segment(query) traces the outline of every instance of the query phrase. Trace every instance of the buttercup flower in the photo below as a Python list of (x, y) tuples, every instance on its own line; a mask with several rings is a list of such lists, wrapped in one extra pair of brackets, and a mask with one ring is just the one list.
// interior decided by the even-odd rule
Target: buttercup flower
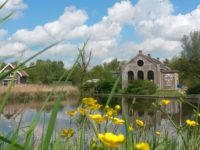
[(124, 124), (125, 121), (121, 119), (115, 117), (115, 118), (112, 119), (112, 122), (117, 125), (121, 125)]
[(72, 116), (76, 115), (77, 112), (74, 110), (72, 111), (67, 111), (66, 114), (70, 116)]
[(96, 123), (100, 124), (105, 120), (104, 116), (103, 118), (101, 114), (92, 114), (94, 115), (89, 115), (90, 119), (94, 120)]
[(83, 108), (78, 108), (78, 110), (81, 115), (85, 115), (87, 113), (87, 109)]
[(165, 99), (161, 101), (161, 104), (164, 105), (168, 105), (170, 102), (170, 100)]
[(115, 108), (115, 110), (120, 111), (121, 108), (120, 105), (116, 105)]
[(186, 124), (188, 124), (188, 125), (193, 127), (199, 125), (198, 122), (197, 122), (193, 120), (188, 120), (190, 119), (186, 120)]
[(129, 131), (133, 131), (133, 127), (131, 126), (129, 126), (128, 129)]
[(106, 110), (106, 117), (110, 118), (114, 116), (113, 115), (115, 112), (116, 111), (112, 108), (108, 107)]
[(74, 129), (70, 128), (68, 129), (63, 129), (61, 132), (61, 137), (72, 137), (73, 136), (75, 132)]
[(142, 127), (145, 126), (144, 122), (138, 119), (136, 119), (137, 126), (138, 125)]
[(198, 113), (197, 116), (200, 117), (200, 113)]
[(135, 145), (135, 149), (138, 150), (150, 150), (150, 148), (149, 144), (145, 142), (140, 142), (142, 143), (138, 143)]
[(107, 133), (103, 134), (98, 134), (98, 137), (103, 144), (108, 147), (114, 148), (118, 147), (125, 142), (125, 138), (123, 134), (116, 135), (111, 133)]
[(156, 135), (160, 135), (160, 132), (158, 131), (155, 132)]
[(88, 107), (92, 110), (97, 110), (101, 108), (103, 106), (97, 103), (96, 103), (91, 105)]
[(87, 106), (91, 106), (97, 103), (97, 100), (96, 100), (92, 98), (83, 98), (82, 101), (83, 104)]

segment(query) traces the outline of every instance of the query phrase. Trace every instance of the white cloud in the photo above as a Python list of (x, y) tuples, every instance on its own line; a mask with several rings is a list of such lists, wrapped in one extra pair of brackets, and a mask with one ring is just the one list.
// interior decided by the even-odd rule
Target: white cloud
[[(22, 11), (28, 7), (23, 1), (24, 0), (9, 0), (6, 4), (0, 11), (0, 17), (4, 17), (13, 12), (14, 12), (14, 13), (11, 18), (17, 18), (21, 16), (23, 14)], [(3, 4), (5, 1), (6, 0), (0, 0), (0, 4)]]
[(85, 26), (84, 24), (87, 19), (88, 18), (86, 13), (82, 10), (78, 10), (74, 7), (67, 7), (65, 10), (63, 15), (58, 18), (58, 20), (44, 24), (43, 26), (38, 26), (36, 27), (32, 30), (22, 29), (17, 31), (12, 37), (13, 40), (23, 42), (29, 44), (44, 44), (52, 42), (52, 41), (68, 39), (79, 38), (80, 36), (84, 36), (84, 32), (87, 28), (86, 24)]
[(17, 42), (0, 42), (0, 56), (8, 56), (12, 55), (12, 57), (15, 56), (13, 57), (17, 56), (17, 57), (21, 55), (22, 55), (23, 52), (29, 48), (25, 45), (25, 44)]
[(55, 55), (60, 56), (64, 56), (73, 55), (71, 54), (75, 52), (76, 53), (77, 48), (78, 50), (77, 45), (69, 44), (60, 44), (58, 45), (57, 45), (53, 47), (46, 51), (43, 55), (50, 56), (57, 56)]
[(170, 15), (173, 11), (173, 6), (170, 0), (139, 0), (137, 4), (135, 5), (133, 9), (134, 9), (134, 14), (135, 12), (134, 18), (134, 22), (138, 23), (139, 22), (143, 20), (151, 20)]
[(180, 40), (183, 35), (188, 34), (192, 31), (200, 29), (200, 20), (198, 19), (200, 16), (200, 8), (197, 8), (192, 12), (184, 15), (180, 14), (176, 16), (172, 16), (162, 17), (158, 19), (154, 20), (141, 21), (136, 27), (136, 29), (140, 35), (146, 38), (151, 38), (160, 37), (165, 38), (169, 40)]
[(109, 63), (116, 58), (112, 57), (108, 57), (110, 58), (105, 58), (107, 59), (102, 60), (102, 64), (105, 63)]
[(148, 39), (140, 43), (128, 42), (123, 43), (123, 44), (121, 48), (127, 51), (134, 51), (135, 54), (136, 52), (137, 54), (138, 50), (143, 50), (145, 52), (151, 52), (155, 50), (166, 51), (174, 52), (172, 51), (176, 50), (180, 50), (181, 49), (181, 45), (179, 41), (168, 41), (164, 39), (160, 38), (156, 38), (152, 39)]
[(132, 19), (134, 18), (134, 8), (131, 3), (130, 1), (123, 1), (115, 3), (113, 7), (108, 9), (108, 16), (106, 17), (104, 17), (104, 19), (108, 19), (113, 22), (117, 22), (122, 24), (127, 23), (129, 23), (133, 21)]

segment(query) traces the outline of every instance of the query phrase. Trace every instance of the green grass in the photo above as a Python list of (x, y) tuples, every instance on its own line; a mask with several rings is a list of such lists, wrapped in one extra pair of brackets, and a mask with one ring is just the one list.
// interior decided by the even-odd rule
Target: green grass
[(158, 96), (181, 96), (181, 95), (178, 90), (162, 90), (164, 89), (160, 90), (162, 89), (158, 89), (155, 94), (153, 94), (151, 95)]

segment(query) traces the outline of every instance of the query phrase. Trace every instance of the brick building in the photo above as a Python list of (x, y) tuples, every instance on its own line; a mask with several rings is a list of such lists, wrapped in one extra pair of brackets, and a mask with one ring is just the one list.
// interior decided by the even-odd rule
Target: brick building
[(150, 54), (146, 55), (143, 54), (141, 50), (140, 50), (138, 54), (133, 58), (125, 65), (123, 66), (121, 74), (122, 78), (122, 88), (127, 87), (128, 83), (132, 82), (131, 81), (139, 79), (144, 80), (150, 80), (156, 84), (160, 89), (176, 89), (178, 84), (179, 80), (178, 72), (176, 70), (172, 70), (168, 67), (163, 64), (159, 59), (152, 58)]

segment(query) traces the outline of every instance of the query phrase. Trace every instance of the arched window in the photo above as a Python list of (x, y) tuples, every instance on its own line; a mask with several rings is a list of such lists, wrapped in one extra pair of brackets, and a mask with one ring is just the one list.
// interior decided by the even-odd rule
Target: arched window
[(149, 72), (148, 70), (147, 76), (148, 80), (154, 80), (154, 72), (150, 70)]
[(138, 71), (137, 76), (138, 74), (138, 79), (143, 80), (144, 80), (144, 75), (143, 71)]
[(134, 75), (133, 71), (128, 71), (128, 83), (131, 83), (134, 79)]

